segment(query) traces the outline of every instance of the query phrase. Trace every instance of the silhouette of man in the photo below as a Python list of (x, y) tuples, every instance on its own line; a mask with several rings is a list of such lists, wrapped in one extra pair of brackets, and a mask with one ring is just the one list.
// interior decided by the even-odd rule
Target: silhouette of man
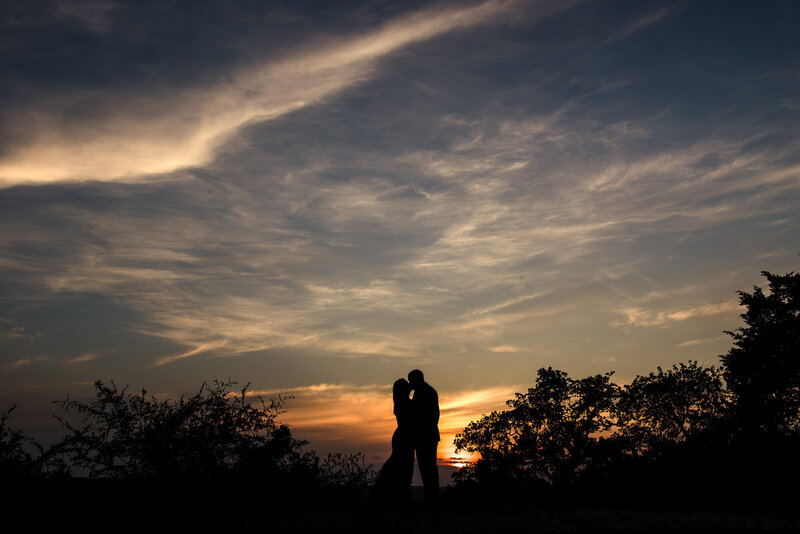
[(408, 373), (408, 380), (413, 393), (411, 401), (412, 431), (412, 441), (424, 487), (426, 504), (433, 505), (438, 501), (439, 487), (438, 469), (436, 463), (438, 443), (440, 439), (438, 427), (439, 414), (438, 395), (435, 389), (425, 382), (422, 371), (415, 369)]

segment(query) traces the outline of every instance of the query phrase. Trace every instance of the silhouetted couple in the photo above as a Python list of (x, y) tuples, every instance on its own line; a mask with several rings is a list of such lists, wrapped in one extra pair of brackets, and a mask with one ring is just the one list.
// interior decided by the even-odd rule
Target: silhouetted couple
[(438, 471), (436, 463), (437, 449), (440, 438), (438, 427), (439, 414), (438, 395), (435, 389), (425, 382), (423, 372), (415, 369), (408, 374), (408, 381), (402, 378), (396, 381), (393, 386), (394, 414), (397, 421), (397, 428), (392, 437), (392, 454), (382, 467), (375, 484), (375, 495), (383, 506), (403, 508), (411, 502), (410, 489), (413, 473), (414, 456), (416, 456), (425, 491), (425, 503), (429, 506), (435, 505), (438, 499), (439, 488)]

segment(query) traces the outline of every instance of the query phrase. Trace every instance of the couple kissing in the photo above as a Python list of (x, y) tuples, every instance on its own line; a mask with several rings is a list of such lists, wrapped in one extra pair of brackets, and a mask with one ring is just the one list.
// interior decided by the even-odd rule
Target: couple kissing
[(401, 378), (393, 383), (394, 414), (397, 422), (397, 427), (392, 436), (392, 453), (381, 469), (375, 484), (375, 495), (383, 506), (402, 508), (410, 503), (410, 489), (413, 473), (414, 458), (416, 457), (425, 492), (425, 505), (434, 506), (438, 500), (439, 487), (438, 472), (436, 462), (438, 443), (440, 439), (438, 428), (439, 412), (438, 395), (435, 389), (425, 382), (422, 371), (415, 369), (408, 373), (408, 380)]

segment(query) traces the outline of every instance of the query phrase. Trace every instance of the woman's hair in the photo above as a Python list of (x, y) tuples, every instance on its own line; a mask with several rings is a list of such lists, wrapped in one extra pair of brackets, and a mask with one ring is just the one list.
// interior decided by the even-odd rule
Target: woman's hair
[(393, 400), (395, 404), (401, 401), (409, 399), (410, 386), (407, 380), (400, 378), (394, 382), (393, 387)]

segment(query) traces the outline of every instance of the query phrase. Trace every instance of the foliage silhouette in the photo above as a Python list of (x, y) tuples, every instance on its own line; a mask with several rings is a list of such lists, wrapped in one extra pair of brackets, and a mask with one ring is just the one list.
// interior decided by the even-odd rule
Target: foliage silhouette
[(178, 478), (210, 478), (222, 476), (247, 476), (308, 471), (313, 464), (312, 454), (300, 451), (305, 441), (293, 439), (288, 426), (278, 423), (277, 418), (283, 411), (283, 398), (266, 402), (259, 397), (258, 407), (248, 402), (245, 386), (237, 396), (228, 391), (236, 382), (216, 381), (210, 384), (204, 383), (197, 393), (189, 397), (182, 396), (176, 401), (149, 396), (145, 390), (137, 394), (128, 394), (126, 388), (118, 388), (112, 380), (109, 386), (97, 380), (95, 400), (85, 403), (68, 399), (57, 403), (64, 409), (77, 411), (83, 417), (78, 425), (58, 417), (70, 433), (54, 447), (73, 468), (85, 470), (90, 477), (128, 478), (147, 477)]
[(539, 369), (535, 387), (507, 402), (509, 410), (492, 413), (475, 422), (470, 423), (455, 439), (456, 450), (480, 454), (480, 459), (472, 465), (461, 469), (455, 476), (458, 483), (470, 481), (486, 484), (520, 484), (534, 486), (571, 483), (591, 462), (598, 451), (598, 433), (609, 430), (612, 424), (611, 414), (619, 387), (610, 381), (611, 373), (576, 380), (569, 378), (565, 372), (548, 368)]
[(319, 461), (317, 475), (318, 481), (322, 488), (329, 489), (346, 490), (360, 492), (372, 486), (377, 475), (375, 469), (366, 462), (366, 457), (362, 452), (352, 454), (336, 453), (329, 453), (326, 458)]
[(456, 449), (480, 454), (479, 460), (453, 474), (456, 488), (515, 497), (523, 487), (543, 495), (569, 495), (572, 500), (581, 495), (595, 504), (611, 494), (630, 503), (690, 506), (691, 503), (732, 507), (786, 507), (792, 502), (791, 493), (779, 489), (800, 479), (800, 361), (800, 274), (775, 275), (764, 271), (770, 287), (768, 296), (757, 286), (752, 293), (738, 291), (741, 304), (746, 307), (745, 326), (731, 333), (735, 344), (722, 359), (722, 368), (705, 367), (693, 360), (637, 377), (623, 388), (609, 382), (611, 373), (575, 380), (552, 368), (540, 369), (534, 387), (507, 402), (508, 410), (494, 412), (471, 423), (456, 438)]
[(800, 273), (791, 272), (784, 275), (777, 275), (762, 271), (769, 283), (769, 294), (765, 295), (760, 287), (755, 286), (752, 293), (739, 291), (740, 304), (748, 308), (741, 316), (746, 326), (729, 333), (733, 338), (735, 344), (726, 355), (721, 356), (724, 367), (724, 376), (733, 397), (733, 411), (736, 417), (737, 430), (747, 433), (765, 431), (771, 433), (800, 430)]
[(26, 444), (40, 448), (35, 442), (20, 429), (10, 427), (7, 422), (10, 415), (16, 407), (16, 404), (7, 411), (0, 414), (0, 475), (4, 480), (20, 478), (36, 474), (37, 463), (26, 449)]
[[(323, 492), (330, 501), (358, 495), (372, 484), (375, 473), (362, 454), (330, 454), (322, 460), (311, 450), (305, 450), (306, 441), (294, 439), (288, 426), (279, 422), (287, 398), (265, 401), (260, 397), (253, 403), (247, 395), (247, 384), (236, 395), (230, 392), (236, 381), (205, 382), (194, 395), (177, 399), (160, 399), (143, 391), (132, 395), (112, 382), (108, 385), (99, 380), (95, 384), (95, 398), (88, 403), (68, 399), (56, 402), (59, 406), (80, 416), (80, 422), (71, 422), (65, 417), (58, 417), (69, 433), (44, 454), (52, 464), (57, 459), (72, 472), (86, 473), (91, 478), (131, 481), (159, 480), (168, 482), (183, 491), (195, 481), (232, 481), (239, 487), (284, 503)], [(228, 498), (218, 494), (214, 498), (218, 504)]]
[(615, 436), (621, 446), (629, 453), (657, 455), (665, 446), (686, 441), (692, 437), (708, 431), (716, 424), (725, 412), (726, 396), (720, 371), (713, 367), (703, 367), (696, 360), (674, 365), (665, 371), (661, 367), (645, 376), (637, 376), (630, 384), (623, 387), (615, 406)]
[[(56, 403), (68, 413), (58, 418), (69, 433), (37, 458), (33, 474), (44, 465), (64, 467), (61, 477), (23, 477), (17, 482), (15, 495), (6, 504), (37, 520), (40, 531), (62, 527), (62, 519), (91, 504), (91, 520), (98, 525), (119, 524), (119, 517), (125, 517), (129, 527), (138, 530), (150, 528), (205, 531), (209, 525), (229, 526), (231, 521), (250, 521), (260, 517), (293, 517), (312, 509), (340, 512), (358, 507), (375, 475), (362, 454), (331, 454), (322, 460), (312, 450), (305, 450), (306, 442), (294, 438), (288, 426), (279, 421), (286, 398), (267, 401), (247, 397), (247, 385), (237, 393), (229, 392), (236, 383), (229, 380), (203, 384), (197, 393), (176, 400), (149, 395), (144, 390), (134, 395), (112, 383), (95, 382), (95, 398), (85, 403), (68, 399)], [(7, 413), (2, 419), (2, 448), (12, 460), (29, 462), (19, 449), (26, 436), (6, 427)], [(47, 501), (49, 514), (41, 516), (35, 508)]]

